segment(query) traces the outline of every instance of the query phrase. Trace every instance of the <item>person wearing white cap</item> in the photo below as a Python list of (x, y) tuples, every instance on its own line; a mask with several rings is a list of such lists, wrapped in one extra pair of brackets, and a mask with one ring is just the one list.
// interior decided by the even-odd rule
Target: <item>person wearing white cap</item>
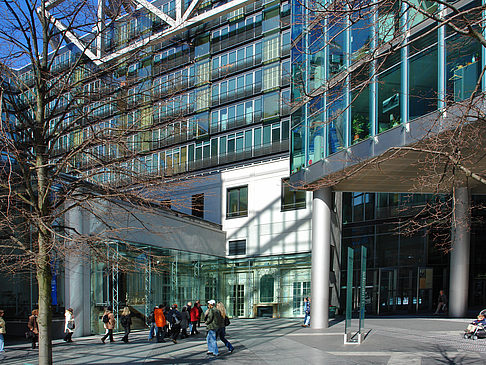
[(215, 300), (208, 300), (208, 310), (206, 318), (206, 326), (208, 331), (207, 338), (208, 351), (207, 354), (209, 355), (218, 356), (218, 350), (216, 338), (216, 333), (222, 321), (221, 315), (219, 311), (215, 308), (215, 304), (216, 304)]

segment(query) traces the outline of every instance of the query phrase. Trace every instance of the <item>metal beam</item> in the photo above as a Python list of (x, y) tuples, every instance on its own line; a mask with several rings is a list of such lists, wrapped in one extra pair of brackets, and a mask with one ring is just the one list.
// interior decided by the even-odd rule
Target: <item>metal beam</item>
[[(82, 51), (92, 61), (98, 66), (104, 63), (116, 60), (118, 58), (159, 41), (172, 37), (185, 31), (190, 28), (204, 23), (238, 9), (254, 2), (256, 0), (233, 0), (221, 5), (201, 14), (191, 17), (191, 15), (203, 0), (193, 0), (183, 14), (182, 11), (182, 0), (176, 0), (176, 18), (175, 20), (147, 0), (132, 0), (143, 7), (169, 25), (169, 28), (133, 43), (129, 46), (107, 55), (103, 55), (102, 43), (102, 34), (100, 34), (100, 26), (96, 27), (98, 31), (96, 35), (97, 42), (97, 54), (95, 54), (87, 47), (83, 43), (80, 36), (76, 35), (59, 21), (46, 11), (47, 19), (62, 32), (66, 35), (66, 38)], [(47, 3), (49, 10), (65, 0), (52, 0)], [(97, 24), (100, 25), (103, 20), (104, 15), (102, 10), (99, 6), (98, 11), (98, 20)]]
[(134, 0), (134, 1), (146, 9), (150, 12), (158, 17), (172, 27), (176, 26), (176, 21), (159, 9), (151, 3), (146, 0)]

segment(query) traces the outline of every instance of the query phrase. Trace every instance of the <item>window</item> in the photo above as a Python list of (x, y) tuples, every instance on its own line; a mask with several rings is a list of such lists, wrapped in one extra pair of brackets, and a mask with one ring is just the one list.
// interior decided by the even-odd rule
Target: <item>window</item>
[(273, 302), (274, 300), (274, 277), (270, 275), (266, 274), (268, 275), (263, 275), (260, 280), (260, 302)]
[(246, 255), (246, 239), (241, 239), (243, 240), (233, 240), (228, 242), (228, 255), (231, 256), (242, 255)]
[(248, 186), (241, 186), (243, 187), (229, 188), (227, 191), (227, 218), (243, 217), (248, 215)]
[(306, 208), (306, 191), (301, 191), (293, 190), (289, 184), (289, 178), (285, 179), (282, 179), (282, 183), (281, 206), (281, 210), (284, 211), (300, 209)]
[(192, 196), (192, 215), (197, 217), (204, 218), (204, 194), (202, 193), (200, 194), (196, 194)]
[(270, 38), (264, 39), (263, 46), (263, 62), (266, 62), (275, 59), (279, 57), (279, 49), (280, 45), (279, 44), (279, 39), (280, 41), (279, 35), (277, 35)]
[(280, 75), (279, 64), (274, 64), (263, 69), (263, 90), (267, 90), (279, 87), (280, 83)]

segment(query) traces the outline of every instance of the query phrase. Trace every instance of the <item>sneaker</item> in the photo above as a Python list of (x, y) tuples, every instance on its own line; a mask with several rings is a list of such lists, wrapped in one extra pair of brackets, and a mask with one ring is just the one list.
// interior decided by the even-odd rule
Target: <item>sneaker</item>
[(177, 341), (174, 339), (172, 339), (172, 342), (175, 344), (177, 344)]
[(213, 353), (209, 351), (208, 350), (207, 355), (212, 355)]
[(233, 348), (228, 351), (231, 353), (233, 353), (234, 349), (235, 348)]

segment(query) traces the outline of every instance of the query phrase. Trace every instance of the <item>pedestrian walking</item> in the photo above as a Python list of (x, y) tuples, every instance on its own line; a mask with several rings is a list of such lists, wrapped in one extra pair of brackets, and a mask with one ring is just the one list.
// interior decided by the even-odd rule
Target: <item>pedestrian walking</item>
[(181, 313), (177, 310), (177, 304), (173, 304), (171, 309), (168, 314), (170, 323), (171, 325), (171, 333), (172, 341), (175, 345), (177, 343), (177, 339), (181, 330), (181, 325), (182, 317)]
[(131, 315), (130, 311), (128, 307), (124, 307), (124, 308), (121, 315), (120, 322), (122, 326), (124, 329), (124, 335), (122, 339), (123, 342), (127, 343), (129, 342), (128, 337), (130, 332), (131, 324), (132, 324)]
[(180, 322), (181, 328), (181, 339), (187, 338), (188, 336), (187, 329), (190, 322), (190, 314), (186, 306), (185, 305), (182, 309), (181, 314), (181, 324)]
[(36, 349), (36, 343), (38, 339), (39, 330), (37, 318), (38, 314), (38, 310), (34, 309), (31, 316), (29, 316), (28, 323), (28, 333), (27, 337), (31, 340), (32, 344), (32, 349)]
[(154, 309), (149, 315), (147, 319), (147, 322), (149, 326), (149, 333), (148, 340), (150, 341), (154, 338), (156, 329), (154, 312), (156, 308), (155, 306)]
[(73, 342), (72, 340), (72, 336), (74, 332), (75, 328), (75, 323), (73, 314), (73, 310), (72, 308), (68, 308), (65, 312), (65, 322), (64, 331), (65, 335), (63, 339), (64, 339), (65, 342)]
[(0, 309), (0, 356), (3, 356), (4, 352), (5, 352), (4, 347), (4, 336), (6, 333), (6, 324), (4, 319), (3, 318), (4, 314), (4, 310)]
[(189, 315), (188, 325), (188, 329), (187, 331), (189, 336), (192, 331), (192, 321), (190, 319), (190, 312), (192, 308), (192, 302), (188, 302), (186, 308), (187, 306), (187, 311)]
[(157, 341), (158, 343), (163, 342), (165, 342), (164, 338), (165, 336), (166, 325), (167, 323), (166, 318), (164, 314), (164, 311), (165, 305), (160, 305), (154, 309), (154, 315), (156, 330), (156, 335)]
[(305, 314), (304, 319), (304, 323), (301, 325), (304, 327), (309, 327), (310, 325), (310, 300), (307, 296), (305, 299), (304, 297), (304, 310)]
[(215, 308), (216, 303), (215, 300), (208, 300), (208, 308), (206, 316), (205, 315), (206, 321), (206, 326), (208, 331), (207, 336), (208, 355), (218, 356), (218, 348), (216, 338), (216, 334), (220, 324), (222, 320), (220, 312)]
[(114, 315), (111, 307), (106, 307), (103, 315), (102, 318), (103, 324), (104, 322), (104, 327), (106, 331), (105, 335), (101, 338), (101, 343), (105, 343), (106, 338), (110, 337), (109, 338), (110, 343), (114, 342), (113, 336), (113, 332), (116, 323)]
[(202, 318), (203, 310), (199, 300), (197, 300), (196, 303), (198, 308), (199, 314), (197, 324), (198, 327), (200, 327), (200, 323)]
[(190, 317), (192, 325), (191, 331), (191, 335), (199, 334), (199, 332), (197, 329), (198, 322), (200, 318), (200, 305), (198, 301), (197, 300), (192, 308), (191, 307), (190, 313)]
[(220, 339), (225, 345), (228, 349), (231, 354), (234, 350), (234, 347), (232, 345), (226, 338), (226, 328), (230, 323), (230, 321), (227, 315), (225, 306), (222, 302), (218, 302), (216, 307), (218, 311), (219, 311), (221, 316), (221, 320), (217, 333), (217, 337), (219, 336)]
[(447, 297), (444, 292), (444, 290), (440, 290), (438, 298), (438, 303), (435, 313), (434, 311), (434, 315), (438, 315), (441, 311), (444, 312), (446, 311), (447, 307)]

